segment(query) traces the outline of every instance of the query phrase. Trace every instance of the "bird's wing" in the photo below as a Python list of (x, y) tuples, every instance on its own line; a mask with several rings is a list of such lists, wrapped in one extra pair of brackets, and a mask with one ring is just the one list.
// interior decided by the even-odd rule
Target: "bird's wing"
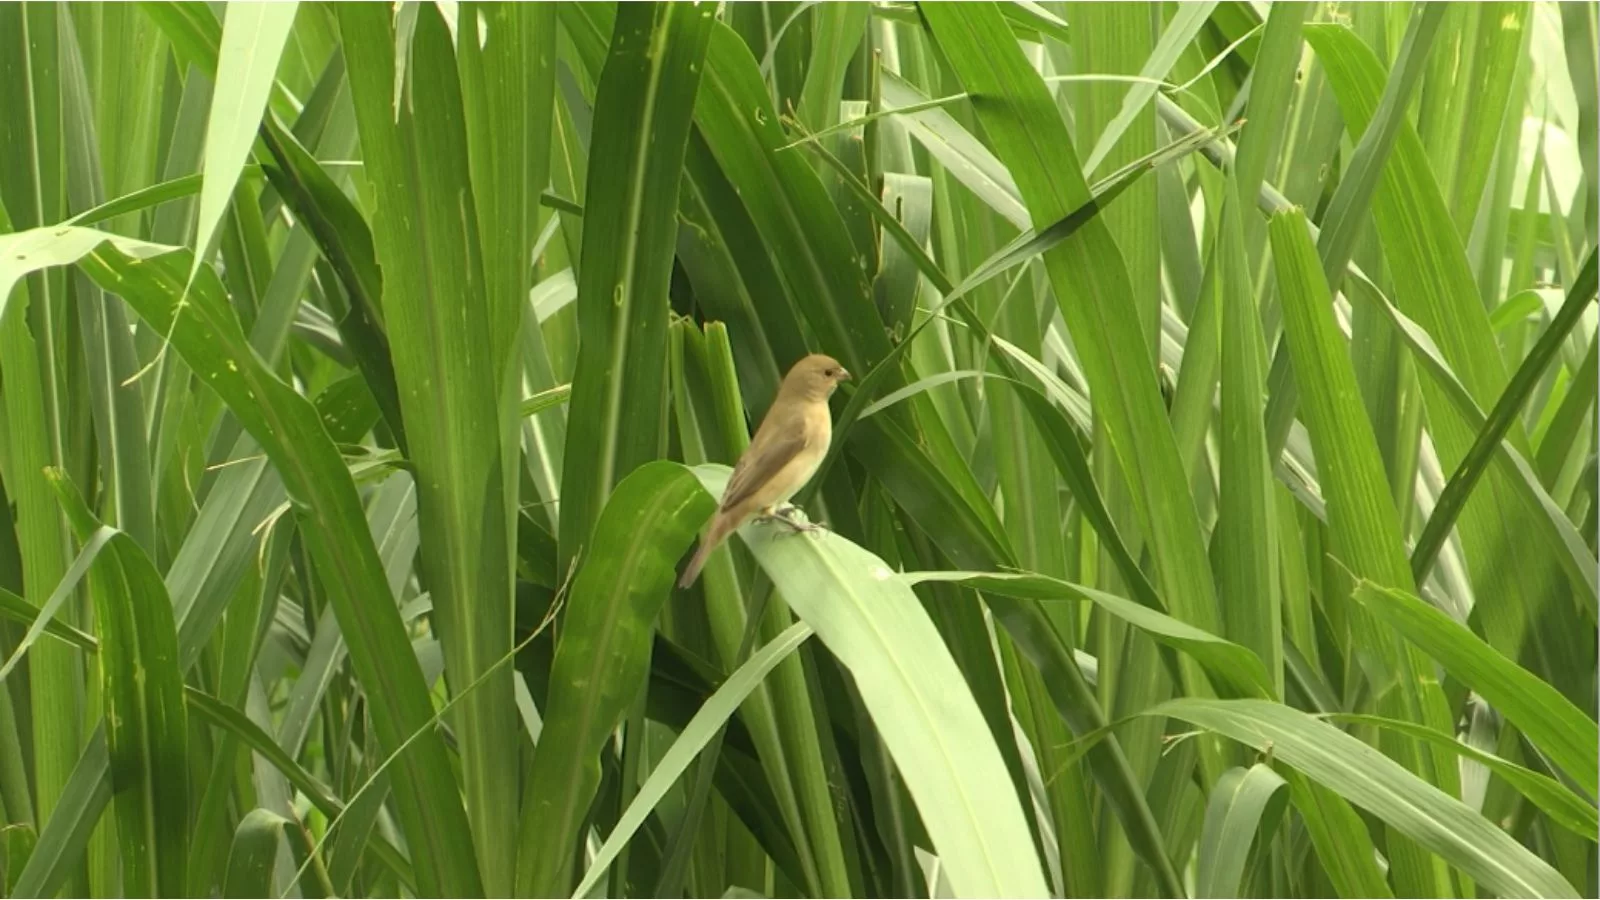
[(805, 449), (810, 442), (809, 429), (801, 427), (783, 428), (769, 426), (765, 421), (755, 437), (738, 460), (725, 490), (720, 509), (727, 510), (746, 499), (764, 485)]

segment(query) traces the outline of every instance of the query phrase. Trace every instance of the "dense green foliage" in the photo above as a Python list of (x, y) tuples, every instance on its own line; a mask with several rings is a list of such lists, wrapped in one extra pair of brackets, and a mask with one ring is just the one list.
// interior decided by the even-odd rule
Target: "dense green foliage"
[[(1018, 3), (2, 3), (0, 10), (0, 896), (1596, 896), (1597, 873), (1596, 300), (1596, 6), (1576, 3)], [(788, 365), (812, 350), (837, 356), (856, 376), (834, 399), (834, 444), (800, 504), (825, 533), (752, 523), (683, 592), (677, 572)]]

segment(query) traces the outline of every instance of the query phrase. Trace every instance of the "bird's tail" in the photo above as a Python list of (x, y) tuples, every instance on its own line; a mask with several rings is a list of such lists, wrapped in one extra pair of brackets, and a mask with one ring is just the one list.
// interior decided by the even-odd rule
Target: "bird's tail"
[(677, 586), (681, 589), (686, 589), (694, 583), (711, 553), (725, 538), (728, 530), (724, 522), (724, 518), (720, 512), (714, 519), (710, 528), (678, 581)]

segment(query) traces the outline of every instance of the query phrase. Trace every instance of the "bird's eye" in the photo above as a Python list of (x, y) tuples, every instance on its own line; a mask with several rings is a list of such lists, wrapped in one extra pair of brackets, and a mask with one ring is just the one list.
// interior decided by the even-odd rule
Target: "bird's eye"
[(833, 377), (837, 375), (838, 371), (836, 368), (830, 368), (825, 370), (824, 374), (828, 377)]

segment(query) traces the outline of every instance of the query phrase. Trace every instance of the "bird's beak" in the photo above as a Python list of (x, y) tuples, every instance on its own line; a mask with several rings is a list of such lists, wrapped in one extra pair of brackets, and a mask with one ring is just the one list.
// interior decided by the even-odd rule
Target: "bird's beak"
[(838, 380), (843, 381), (849, 381), (852, 377), (848, 371), (841, 367), (839, 370)]

